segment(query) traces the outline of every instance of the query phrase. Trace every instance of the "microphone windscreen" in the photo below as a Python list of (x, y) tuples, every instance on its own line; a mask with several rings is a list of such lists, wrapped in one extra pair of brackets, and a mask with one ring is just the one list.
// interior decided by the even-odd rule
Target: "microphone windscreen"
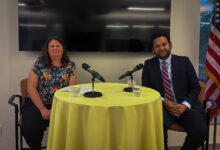
[(142, 63), (138, 65), (137, 64), (137, 68), (138, 70), (143, 68), (144, 65)]
[(88, 64), (84, 63), (82, 64), (82, 68), (86, 69), (90, 66)]

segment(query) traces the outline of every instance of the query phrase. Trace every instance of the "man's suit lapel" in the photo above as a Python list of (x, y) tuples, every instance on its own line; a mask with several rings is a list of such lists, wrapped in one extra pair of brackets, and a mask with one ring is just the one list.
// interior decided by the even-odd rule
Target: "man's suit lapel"
[(157, 57), (156, 56), (153, 60), (152, 70), (155, 70), (152, 72), (156, 73), (154, 75), (154, 79), (159, 80), (155, 83), (157, 83), (157, 87), (160, 89), (158, 89), (161, 94), (161, 96), (165, 97), (164, 96), (164, 91), (162, 77), (160, 66), (160, 65), (159, 61)]
[(178, 81), (178, 69), (181, 67), (178, 65), (178, 61), (175, 56), (176, 55), (172, 55), (171, 60), (171, 68), (172, 80), (173, 88), (175, 96), (177, 96), (178, 93), (176, 93), (178, 86), (177, 87), (178, 83), (177, 85)]

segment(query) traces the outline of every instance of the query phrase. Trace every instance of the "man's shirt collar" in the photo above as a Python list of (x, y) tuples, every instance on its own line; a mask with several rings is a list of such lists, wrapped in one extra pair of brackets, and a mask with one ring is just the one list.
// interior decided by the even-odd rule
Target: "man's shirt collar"
[[(165, 60), (168, 65), (172, 64), (171, 63), (171, 53), (170, 56)], [(164, 60), (160, 59), (159, 60), (159, 61), (161, 65)]]

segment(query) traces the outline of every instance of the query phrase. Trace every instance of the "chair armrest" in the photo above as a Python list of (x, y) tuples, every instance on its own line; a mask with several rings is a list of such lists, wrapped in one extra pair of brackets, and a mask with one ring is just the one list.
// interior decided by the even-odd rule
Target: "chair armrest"
[(19, 103), (21, 101), (22, 97), (19, 95), (13, 95), (9, 98), (8, 102), (9, 104), (15, 107), (15, 112), (18, 112), (18, 104), (14, 103), (14, 100), (17, 98), (19, 98)]
[(214, 99), (207, 99), (205, 100), (204, 101), (204, 105), (203, 105), (205, 110), (207, 111), (205, 112), (210, 112), (212, 110), (217, 108), (218, 106), (218, 105)]

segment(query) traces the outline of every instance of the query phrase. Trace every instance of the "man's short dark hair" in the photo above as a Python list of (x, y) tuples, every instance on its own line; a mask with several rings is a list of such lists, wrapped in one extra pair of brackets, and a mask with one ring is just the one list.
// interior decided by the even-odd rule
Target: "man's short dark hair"
[(153, 33), (151, 37), (150, 44), (152, 45), (150, 45), (152, 50), (153, 46), (153, 42), (156, 38), (164, 36), (165, 37), (166, 37), (169, 43), (170, 44), (171, 44), (170, 37), (170, 35), (164, 32), (161, 31), (157, 31)]

